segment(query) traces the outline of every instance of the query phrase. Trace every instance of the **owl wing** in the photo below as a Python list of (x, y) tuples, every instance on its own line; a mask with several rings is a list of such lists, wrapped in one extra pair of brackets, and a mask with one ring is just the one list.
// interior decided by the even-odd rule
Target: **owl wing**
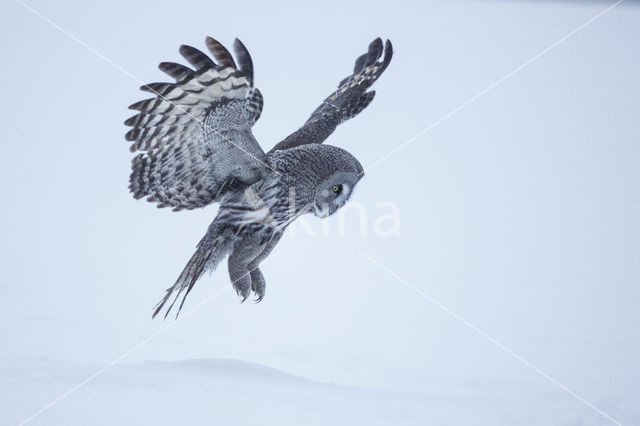
[(340, 82), (337, 89), (324, 100), (302, 127), (277, 144), (270, 152), (292, 148), (300, 145), (324, 142), (335, 130), (339, 124), (357, 115), (369, 105), (375, 96), (375, 91), (366, 92), (380, 76), (389, 64), (392, 57), (392, 44), (388, 39), (384, 46), (381, 39), (377, 38), (369, 46), (368, 51), (356, 60), (353, 73)]
[(129, 188), (136, 199), (144, 197), (162, 207), (170, 206), (177, 210), (201, 207), (217, 200), (232, 185), (238, 182), (252, 184), (260, 178), (268, 166), (264, 163), (265, 155), (250, 130), (261, 114), (263, 99), (258, 89), (253, 87), (253, 69), (251, 57), (243, 44), (236, 38), (234, 45), (238, 66), (226, 48), (214, 39), (207, 37), (206, 44), (217, 63), (198, 49), (184, 45), (179, 48), (181, 54), (194, 68), (166, 61), (158, 65), (160, 69), (175, 79), (176, 83), (153, 83), (142, 86), (141, 90), (153, 93), (154, 97), (138, 102), (128, 107), (139, 112), (124, 123), (132, 127), (126, 134), (126, 139), (133, 142), (131, 152), (141, 152), (133, 160)]

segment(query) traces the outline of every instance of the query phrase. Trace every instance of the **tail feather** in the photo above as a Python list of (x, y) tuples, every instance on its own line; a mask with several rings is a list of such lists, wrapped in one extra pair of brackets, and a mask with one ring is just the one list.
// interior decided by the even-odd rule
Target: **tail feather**
[(218, 230), (212, 226), (198, 245), (196, 250), (178, 278), (173, 286), (167, 289), (165, 295), (154, 308), (152, 319), (157, 316), (175, 292), (174, 298), (165, 313), (164, 318), (166, 318), (181, 294), (184, 293), (176, 315), (177, 319), (187, 297), (194, 285), (206, 270), (213, 270), (218, 264), (228, 253), (231, 247), (233, 239), (225, 233)]

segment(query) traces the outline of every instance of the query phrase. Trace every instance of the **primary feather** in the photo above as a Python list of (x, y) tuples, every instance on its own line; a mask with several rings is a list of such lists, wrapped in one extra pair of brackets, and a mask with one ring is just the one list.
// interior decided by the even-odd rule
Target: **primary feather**
[(338, 84), (338, 88), (326, 98), (323, 102), (311, 115), (304, 125), (275, 146), (272, 151), (292, 148), (299, 145), (324, 142), (340, 124), (356, 116), (370, 104), (375, 95), (375, 91), (367, 91), (386, 69), (392, 59), (393, 49), (391, 42), (387, 40), (384, 45), (381, 39), (377, 38), (369, 46), (368, 52), (362, 55), (356, 60), (353, 73), (345, 78)]
[(125, 138), (133, 143), (130, 150), (142, 152), (133, 159), (130, 186), (135, 198), (145, 198), (158, 203), (160, 207), (171, 206), (176, 210), (202, 207), (218, 199), (232, 181), (237, 180), (250, 184), (259, 179), (263, 174), (265, 154), (253, 136), (251, 128), (258, 119), (262, 109), (262, 97), (258, 89), (253, 87), (253, 72), (250, 58), (241, 42), (236, 42), (236, 49), (240, 57), (241, 68), (237, 68), (229, 52), (213, 39), (207, 38), (207, 44), (219, 64), (215, 64), (206, 54), (190, 46), (182, 45), (179, 52), (196, 70), (177, 64), (163, 61), (159, 68), (176, 79), (176, 83), (153, 83), (142, 86), (142, 90), (154, 93), (155, 97), (135, 103), (129, 108), (140, 111), (124, 123), (131, 128)]

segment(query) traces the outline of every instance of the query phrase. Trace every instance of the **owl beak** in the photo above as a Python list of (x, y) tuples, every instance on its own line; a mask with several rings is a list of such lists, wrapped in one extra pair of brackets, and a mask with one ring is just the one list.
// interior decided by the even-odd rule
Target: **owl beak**
[(319, 206), (318, 204), (314, 204), (313, 206), (315, 215), (321, 218), (325, 218), (329, 216), (330, 214), (330, 210), (325, 206)]

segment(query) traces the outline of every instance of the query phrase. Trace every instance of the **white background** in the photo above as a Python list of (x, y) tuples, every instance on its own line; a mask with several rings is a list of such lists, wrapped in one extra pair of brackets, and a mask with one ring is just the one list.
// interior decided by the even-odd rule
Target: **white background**
[[(586, 425), (615, 424), (362, 256), (359, 249), (622, 424), (640, 424), (639, 312), (640, 244), (640, 146), (638, 120), (640, 109), (640, 7), (625, 1), (366, 173), (352, 199), (368, 207), (367, 235), (361, 236), (356, 214), (347, 217), (346, 235), (338, 235), (336, 217), (327, 219), (331, 231), (326, 236), (286, 235), (263, 268), (269, 286), (262, 304), (243, 303), (228, 289), (125, 357), (110, 369), (33, 419), (30, 424), (191, 424), (523, 424)], [(177, 48), (183, 42), (203, 49), (206, 34), (228, 45), (239, 36), (253, 56), (256, 83), (265, 97), (264, 113), (253, 130), (266, 150), (297, 128), (346, 74), (374, 36), (393, 40), (394, 60), (375, 86), (378, 95), (367, 111), (339, 128), (328, 143), (349, 149), (367, 167), (614, 3), (610, 2), (313, 2), (51, 2), (31, 0), (28, 4), (131, 74), (122, 72), (18, 3), (9, 0), (0, 6), (2, 50), (0, 117), (2, 202), (0, 346), (0, 410), (3, 424), (19, 423), (171, 322), (151, 321), (151, 308), (174, 281), (215, 214), (216, 208), (177, 213), (134, 199), (126, 191), (131, 155), (124, 137), (128, 105), (145, 97), (132, 75), (144, 82), (167, 80), (155, 65), (164, 60), (181, 61)], [(400, 208), (400, 236), (379, 237), (372, 230), (379, 203), (390, 201)], [(198, 283), (186, 304), (183, 314), (229, 284), (225, 266)], [(314, 229), (321, 230), (320, 219), (308, 218)]]

